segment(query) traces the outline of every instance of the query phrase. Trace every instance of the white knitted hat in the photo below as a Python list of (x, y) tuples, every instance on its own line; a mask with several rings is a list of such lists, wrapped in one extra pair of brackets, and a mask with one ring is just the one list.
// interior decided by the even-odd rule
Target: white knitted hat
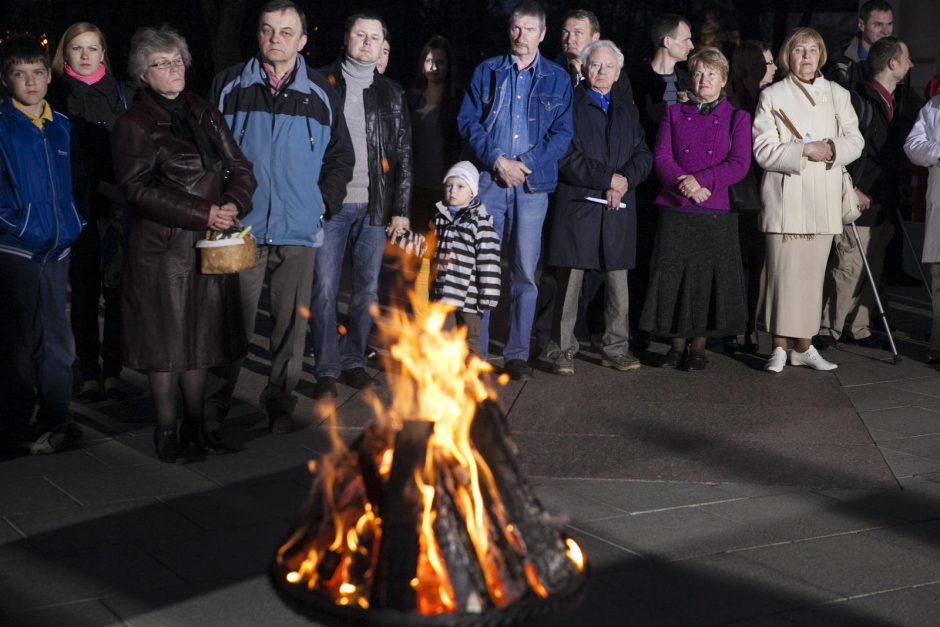
[(468, 184), (474, 197), (478, 196), (479, 176), (479, 172), (471, 162), (467, 161), (460, 161), (452, 166), (447, 172), (444, 178), (445, 183), (447, 178), (454, 177), (460, 178)]

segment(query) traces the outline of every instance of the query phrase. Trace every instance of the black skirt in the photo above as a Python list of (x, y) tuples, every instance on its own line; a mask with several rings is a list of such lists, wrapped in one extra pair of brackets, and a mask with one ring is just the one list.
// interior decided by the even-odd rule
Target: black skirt
[(649, 287), (640, 321), (640, 328), (663, 338), (721, 337), (744, 333), (747, 318), (745, 293), (738, 233), (738, 215), (733, 213), (697, 213), (661, 208), (651, 264)]

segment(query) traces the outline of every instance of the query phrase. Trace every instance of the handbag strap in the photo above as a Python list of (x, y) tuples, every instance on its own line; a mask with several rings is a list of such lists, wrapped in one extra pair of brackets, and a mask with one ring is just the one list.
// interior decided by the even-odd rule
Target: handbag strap
[(777, 110), (773, 110), (773, 114), (777, 116), (794, 136), (796, 138), (801, 139), (803, 138), (803, 134), (799, 132), (794, 123), (790, 119), (787, 115), (781, 108)]

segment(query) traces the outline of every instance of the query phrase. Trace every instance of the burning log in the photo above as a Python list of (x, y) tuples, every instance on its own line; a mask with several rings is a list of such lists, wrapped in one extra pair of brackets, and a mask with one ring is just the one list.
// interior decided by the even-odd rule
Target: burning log
[(422, 510), (422, 498), (414, 478), (415, 471), (423, 466), (427, 450), (427, 444), (434, 426), (431, 422), (407, 421), (397, 436), (395, 442), (395, 451), (389, 479), (378, 512), (383, 521), (381, 541), (374, 585), (370, 605), (411, 611), (416, 605), (414, 587), (410, 584), (417, 574), (419, 551), (419, 529)]
[(462, 332), (442, 333), (444, 310), (433, 305), (413, 324), (402, 316), (394, 330), (400, 339), (391, 349), (395, 361), (387, 370), (403, 373), (405, 383), (393, 389), (392, 406), (384, 411), (373, 398), (378, 417), (347, 450), (337, 438), (335, 450), (326, 455), (316, 470), (312, 491), (295, 530), (279, 550), (271, 568), (271, 580), (281, 596), (297, 610), (320, 621), (326, 615), (379, 625), (418, 624), (443, 625), (509, 624), (554, 611), (578, 597), (586, 579), (586, 563), (576, 543), (565, 536), (545, 512), (521, 473), (504, 415), (480, 377), (490, 366), (467, 354)]

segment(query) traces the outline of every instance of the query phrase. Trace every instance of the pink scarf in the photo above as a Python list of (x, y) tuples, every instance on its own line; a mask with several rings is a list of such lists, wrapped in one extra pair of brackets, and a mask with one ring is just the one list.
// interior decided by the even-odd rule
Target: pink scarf
[(88, 76), (84, 76), (77, 73), (68, 65), (63, 66), (65, 74), (88, 85), (94, 84), (101, 80), (106, 75), (106, 69), (103, 63), (99, 65), (97, 70)]

